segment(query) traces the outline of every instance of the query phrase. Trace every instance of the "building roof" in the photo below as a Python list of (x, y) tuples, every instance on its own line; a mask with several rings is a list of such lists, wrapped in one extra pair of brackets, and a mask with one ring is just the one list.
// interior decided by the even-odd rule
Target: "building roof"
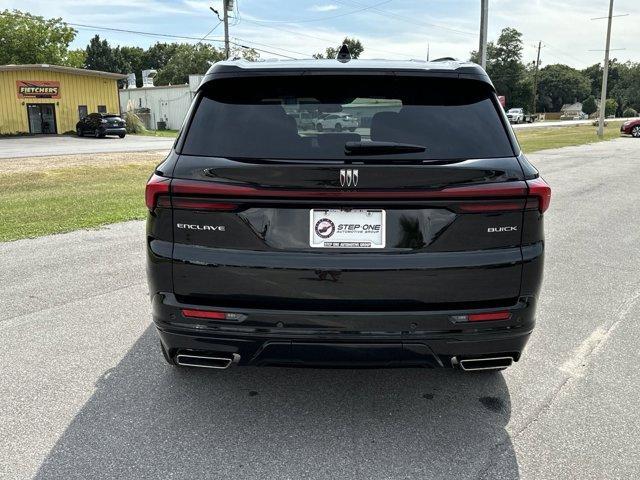
[(116, 73), (76, 68), (72, 67), (44, 64), (26, 64), (20, 65), (10, 64), (8, 65), (0, 65), (0, 72), (5, 71), (39, 70), (43, 70), (55, 72), (64, 73), (75, 75), (95, 76), (99, 77), (115, 79), (122, 79), (126, 78), (126, 75)]
[(203, 84), (213, 79), (237, 76), (256, 76), (268, 74), (277, 75), (332, 74), (343, 74), (347, 75), (358, 74), (416, 74), (428, 76), (475, 79), (492, 85), (487, 73), (478, 65), (474, 63), (451, 60), (429, 62), (420, 60), (364, 60), (354, 59), (346, 62), (342, 62), (334, 59), (317, 59), (311, 60), (274, 60), (251, 62), (243, 60), (235, 60), (218, 62), (211, 66), (204, 78)]
[(565, 104), (561, 107), (561, 111), (569, 110), (582, 111), (583, 104), (580, 102), (575, 102), (577, 103), (569, 104)]

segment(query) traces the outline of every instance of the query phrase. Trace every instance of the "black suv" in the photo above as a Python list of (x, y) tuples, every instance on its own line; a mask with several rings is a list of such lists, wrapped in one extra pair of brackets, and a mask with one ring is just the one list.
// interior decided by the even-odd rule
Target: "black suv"
[(113, 114), (91, 113), (80, 120), (76, 125), (76, 132), (78, 136), (91, 135), (97, 138), (101, 138), (107, 135), (116, 135), (123, 139), (126, 135), (126, 125), (124, 120), (119, 115)]
[[(503, 369), (519, 359), (532, 330), (543, 269), (543, 214), (550, 203), (550, 189), (521, 151), (487, 74), (475, 64), (455, 62), (305, 60), (251, 63), (240, 61), (217, 62), (206, 74), (172, 151), (151, 177), (146, 188), (148, 273), (153, 316), (166, 360), (173, 365), (224, 368), (234, 365), (285, 365), (331, 367), (457, 367), (466, 370)], [(305, 131), (295, 122), (299, 117), (319, 118), (330, 113), (342, 113), (358, 119), (358, 132)]]

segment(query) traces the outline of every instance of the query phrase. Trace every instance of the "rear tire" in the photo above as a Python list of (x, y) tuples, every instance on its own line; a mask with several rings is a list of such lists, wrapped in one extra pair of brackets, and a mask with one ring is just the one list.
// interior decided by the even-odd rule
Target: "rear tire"
[(633, 127), (632, 132), (632, 136), (635, 138), (640, 138), (640, 125)]
[(123, 139), (124, 137), (125, 139), (126, 134), (119, 134), (119, 138)]

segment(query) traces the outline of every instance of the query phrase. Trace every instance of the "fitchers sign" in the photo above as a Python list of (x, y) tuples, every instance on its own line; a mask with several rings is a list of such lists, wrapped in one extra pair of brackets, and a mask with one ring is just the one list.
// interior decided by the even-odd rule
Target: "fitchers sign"
[(60, 99), (60, 83), (56, 81), (28, 81), (16, 80), (17, 90), (17, 96), (22, 99), (29, 98), (41, 98)]

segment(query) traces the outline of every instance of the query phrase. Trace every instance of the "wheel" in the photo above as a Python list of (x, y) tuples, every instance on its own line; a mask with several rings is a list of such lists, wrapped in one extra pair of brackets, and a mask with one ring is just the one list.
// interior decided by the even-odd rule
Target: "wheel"
[(342, 125), (340, 123), (336, 123), (335, 126), (335, 131), (337, 132), (341, 132), (342, 130)]
[(167, 363), (173, 366), (178, 366), (174, 360), (174, 359), (170, 357), (167, 351), (161, 341), (159, 341), (162, 354), (164, 358)]
[(636, 125), (632, 130), (632, 136), (635, 138), (640, 138), (640, 125)]
[(323, 130), (323, 125), (320, 123), (319, 123), (316, 125), (316, 129), (318, 132), (322, 132)]
[(76, 132), (78, 137), (82, 137), (84, 135), (83, 130), (79, 127), (78, 126)]
[(351, 132), (355, 132), (356, 130), (356, 128), (355, 127), (347, 129)]
[(126, 134), (119, 134), (119, 136), (118, 134), (119, 138), (123, 139), (123, 137), (124, 139)]

